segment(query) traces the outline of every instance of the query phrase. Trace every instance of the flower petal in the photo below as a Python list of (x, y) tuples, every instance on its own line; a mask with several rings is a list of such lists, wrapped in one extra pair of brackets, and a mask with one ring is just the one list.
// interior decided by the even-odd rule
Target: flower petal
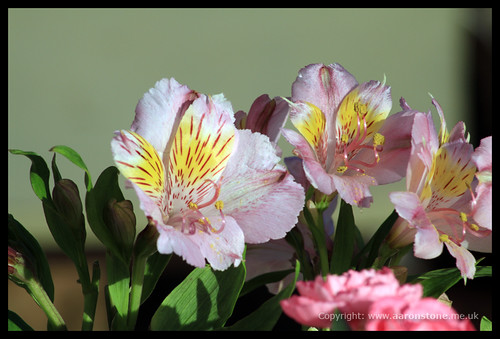
[(373, 201), (373, 199), (369, 190), (369, 186), (377, 185), (376, 180), (372, 177), (365, 174), (354, 174), (350, 175), (333, 175), (331, 176), (338, 193), (343, 200), (349, 204), (361, 207), (369, 207)]
[(253, 132), (258, 132), (267, 135), (272, 143), (277, 143), (281, 133), (281, 129), (284, 125), (288, 116), (289, 106), (287, 102), (282, 97), (276, 97), (271, 100), (267, 94), (264, 94), (255, 99), (255, 100), (251, 106), (247, 118), (245, 128), (249, 129)]
[(421, 196), (422, 201), (426, 201), (428, 211), (437, 207), (448, 207), (455, 203), (470, 186), (474, 177), (476, 169), (474, 164), (471, 160), (473, 149), (472, 145), (457, 140), (456, 142), (444, 144), (436, 152), (429, 175), (423, 189)]
[(157, 82), (154, 87), (149, 90), (138, 103), (136, 107), (136, 115), (131, 127), (131, 130), (142, 136), (152, 144), (162, 158), (172, 133), (175, 133), (175, 128), (187, 107), (197, 97), (197, 93), (186, 86), (179, 84), (174, 78), (164, 79)]
[[(380, 159), (376, 166), (366, 169), (365, 174), (374, 177), (379, 185), (387, 184), (398, 181), (406, 175), (407, 168), (411, 149), (411, 133), (413, 122), (415, 115), (415, 111), (403, 111), (392, 115), (387, 118), (378, 133), (384, 136), (385, 142), (383, 146), (383, 150), (379, 153)], [(360, 159), (355, 159), (367, 162), (372, 160), (363, 160), (360, 153)], [(364, 153), (374, 153), (370, 151)], [(369, 155), (373, 158), (372, 154)], [(364, 151), (368, 151), (366, 148)]]
[[(293, 177), (287, 173), (285, 169), (278, 164), (279, 159), (275, 154), (275, 150), (266, 136), (246, 130), (239, 130), (239, 146), (227, 165), (221, 184), (221, 189), (219, 199), (225, 202), (224, 213), (233, 217), (245, 234), (245, 243), (260, 243), (272, 239), (282, 238), (297, 223), (297, 217), (302, 209), (304, 201), (304, 192), (302, 186), (293, 181)], [(249, 152), (248, 149), (259, 150), (255, 152)]]
[(317, 327), (320, 328), (330, 328), (332, 321), (331, 315), (336, 307), (336, 303), (319, 301), (301, 296), (293, 295), (291, 298), (280, 301), (280, 304), (285, 314), (299, 323), (304, 325)]
[(168, 192), (171, 197), (170, 207), (178, 211), (182, 211), (188, 208), (189, 203), (200, 205), (206, 203), (215, 195), (215, 185), (221, 176), (237, 142), (231, 107), (224, 107), (224, 98), (215, 96), (213, 98), (202, 95), (186, 111), (175, 134), (170, 152), (168, 168)]
[(455, 244), (453, 241), (446, 241), (445, 244), (449, 252), (452, 256), (456, 258), (456, 263), (457, 267), (461, 272), (463, 277), (466, 277), (473, 280), (476, 271), (475, 264), (476, 260), (473, 256), (464, 246)]
[[(168, 209), (167, 198), (165, 188), (165, 172), (163, 164), (157, 152), (154, 148), (148, 141), (138, 134), (134, 132), (121, 130), (116, 132), (111, 144), (112, 151), (115, 163), (122, 174), (126, 179), (135, 184), (134, 188), (139, 190), (143, 193), (139, 197), (141, 201), (142, 208), (149, 217), (156, 213), (155, 206), (165, 214), (168, 214)], [(158, 214), (154, 219), (158, 219)]]
[[(392, 101), (389, 87), (378, 81), (372, 81), (363, 83), (355, 88), (342, 100), (337, 114), (336, 121), (337, 140), (346, 140), (342, 142), (349, 144), (359, 135), (364, 135), (366, 132), (366, 138), (372, 137), (381, 127), (388, 115), (392, 107)], [(361, 119), (366, 123), (366, 130), (365, 132), (364, 124)]]
[(292, 101), (300, 101), (314, 103), (327, 117), (327, 119), (334, 119), (333, 115), (337, 110), (340, 103), (344, 96), (352, 90), (358, 84), (353, 75), (351, 74), (340, 65), (336, 63), (328, 66), (321, 64), (311, 64), (301, 69), (298, 74), (297, 78), (292, 85)]
[[(195, 243), (199, 249), (202, 256), (206, 258), (207, 262), (216, 270), (225, 270), (231, 265), (237, 266), (240, 264), (243, 254), (245, 243), (244, 235), (241, 229), (234, 219), (230, 216), (226, 215), (223, 231), (217, 234), (213, 234), (209, 232), (202, 232), (200, 231), (193, 235), (191, 235), (193, 243)], [(215, 216), (209, 217), (215, 229), (220, 229), (221, 225), (221, 219)]]
[(315, 153), (318, 162), (324, 166), (326, 165), (328, 134), (326, 128), (326, 120), (322, 111), (316, 106), (310, 103), (296, 102), (298, 103), (291, 103), (290, 120), (294, 126), (307, 141)]
[(323, 193), (328, 195), (334, 192), (335, 188), (332, 175), (328, 174), (322, 166), (316, 159), (313, 152), (308, 143), (301, 135), (292, 130), (284, 129), (283, 128), (282, 133), (289, 143), (296, 147), (294, 151), (303, 161), (304, 170), (308, 180), (312, 185)]

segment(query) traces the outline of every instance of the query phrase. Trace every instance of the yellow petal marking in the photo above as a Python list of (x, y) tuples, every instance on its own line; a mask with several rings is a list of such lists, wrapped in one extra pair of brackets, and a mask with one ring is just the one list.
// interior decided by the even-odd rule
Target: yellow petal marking
[(164, 183), (165, 175), (164, 166), (156, 150), (150, 143), (137, 133), (130, 131), (121, 131), (121, 145), (123, 149), (127, 151), (130, 156), (126, 159), (116, 160), (115, 163), (122, 174), (129, 180), (137, 185), (165, 211), (166, 204), (164, 204), (165, 194), (165, 187)]
[(295, 114), (290, 116), (291, 122), (307, 141), (317, 154), (320, 161), (326, 160), (326, 144), (327, 138), (325, 126), (326, 126), (326, 122), (324, 114), (318, 107), (311, 103), (306, 102), (306, 103), (299, 104), (301, 108), (299, 110), (300, 114)]
[(214, 187), (221, 175), (233, 150), (235, 139), (235, 128), (231, 122), (213, 110), (199, 115), (191, 105), (186, 111), (178, 127), (170, 152), (168, 171), (168, 182), (173, 200), (172, 205), (178, 204), (178, 208), (182, 209), (192, 203), (201, 205), (214, 196)]
[(451, 149), (444, 147), (440, 147), (434, 156), (433, 162), (421, 194), (421, 200), (427, 200), (429, 209), (445, 204), (455, 198), (459, 197), (467, 191), (474, 177), (476, 171), (476, 167), (470, 159), (462, 159), (459, 153), (460, 148)]

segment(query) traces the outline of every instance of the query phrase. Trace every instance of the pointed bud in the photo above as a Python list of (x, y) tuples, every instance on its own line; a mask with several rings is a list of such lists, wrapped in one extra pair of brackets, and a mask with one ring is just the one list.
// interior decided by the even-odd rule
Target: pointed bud
[(84, 239), (85, 237), (85, 220), (82, 211), (82, 203), (77, 185), (72, 181), (68, 179), (61, 179), (55, 183), (52, 195), (54, 204), (57, 210), (74, 232)]
[(131, 201), (125, 200), (119, 202), (112, 198), (108, 203), (103, 212), (103, 218), (105, 223), (113, 235), (113, 237), (127, 258), (131, 256), (135, 236), (136, 228), (136, 219)]

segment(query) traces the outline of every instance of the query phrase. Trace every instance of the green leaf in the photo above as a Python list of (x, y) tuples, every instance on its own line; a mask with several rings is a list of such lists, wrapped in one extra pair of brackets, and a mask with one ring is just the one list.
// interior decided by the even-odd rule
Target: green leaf
[(107, 314), (111, 319), (111, 330), (122, 330), (127, 329), (126, 321), (127, 321), (129, 298), (130, 284), (130, 272), (128, 264), (126, 264), (119, 258), (118, 258), (109, 252), (106, 255), (106, 266), (108, 278), (108, 282), (107, 289), (110, 313)]
[(8, 331), (33, 331), (33, 328), (32, 328), (18, 315), (14, 312), (10, 310), (8, 310)]
[(490, 320), (485, 316), (484, 315), (481, 319), (480, 326), (480, 331), (492, 331), (492, 324), (491, 320)]
[(171, 258), (171, 254), (167, 255), (156, 252), (147, 259), (143, 284), (143, 288), (141, 298), (141, 304), (148, 298), (153, 291), (155, 287), (165, 268), (169, 262)]
[(76, 151), (71, 148), (67, 146), (62, 145), (58, 145), (51, 148), (49, 151), (55, 152), (60, 154), (64, 156), (74, 164), (85, 171), (85, 183), (88, 191), (92, 190), (92, 185), (91, 176), (89, 171), (86, 165), (80, 155)]
[(47, 165), (45, 161), (41, 156), (34, 152), (28, 151), (24, 151), (16, 149), (9, 149), (10, 153), (17, 155), (23, 155), (27, 157), (32, 161), (32, 165), (30, 169), (30, 180), (32, 188), (35, 193), (40, 200), (50, 199), (49, 180), (50, 176), (50, 172)]
[(246, 276), (246, 270), (243, 262), (237, 267), (232, 266), (224, 271), (213, 271), (211, 267), (195, 268), (164, 300), (152, 318), (151, 325), (151, 330), (210, 330), (222, 327), (231, 315)]
[[(424, 297), (431, 297), (438, 298), (443, 293), (444, 293), (462, 279), (460, 271), (456, 268), (447, 268), (443, 269), (440, 269), (428, 272), (416, 278), (408, 279), (411, 283), (419, 283), (423, 285), (424, 292), (423, 293)], [(492, 275), (492, 270), (491, 266), (477, 266), (476, 269), (475, 278), (482, 277), (488, 277)]]
[(293, 281), (285, 288), (276, 295), (272, 297), (265, 302), (256, 310), (249, 315), (227, 328), (223, 328), (224, 330), (245, 331), (253, 330), (268, 331), (272, 330), (282, 313), (282, 309), (279, 301), (289, 298), (293, 292), (300, 272), (300, 262), (296, 261), (295, 273)]
[(10, 213), (8, 216), (8, 243), (22, 253), (25, 257), (30, 259), (31, 264), (35, 266), (36, 275), (51, 301), (54, 301), (54, 287), (49, 265), (46, 256), (38, 242), (23, 225), (18, 222)]
[[(394, 209), (392, 212), (381, 225), (369, 241), (357, 255), (353, 261), (355, 263), (361, 262), (357, 269), (362, 269), (367, 268), (372, 266), (379, 254), (379, 250), (384, 240), (392, 228), (392, 227), (399, 216)], [(367, 255), (366, 259), (362, 258), (366, 253)]]
[(351, 266), (351, 262), (353, 254), (356, 237), (357, 232), (351, 205), (342, 200), (341, 201), (340, 208), (334, 240), (331, 260), (330, 265), (330, 273), (335, 274), (341, 274), (347, 271)]

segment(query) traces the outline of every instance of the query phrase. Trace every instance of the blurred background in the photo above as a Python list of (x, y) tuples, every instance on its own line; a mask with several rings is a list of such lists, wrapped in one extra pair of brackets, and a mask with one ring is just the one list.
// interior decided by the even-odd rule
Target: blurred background
[[(404, 97), (411, 107), (423, 111), (434, 110), (428, 92), (441, 103), (449, 129), (459, 120), (465, 121), (475, 147), (481, 138), (491, 134), (491, 9), (8, 9), (8, 148), (37, 152), (49, 162), (53, 155), (47, 150), (56, 145), (67, 145), (79, 152), (95, 180), (104, 169), (113, 164), (109, 145), (114, 130), (130, 128), (138, 100), (161, 78), (171, 77), (204, 94), (224, 93), (235, 109), (247, 111), (255, 98), (264, 93), (274, 96), (290, 96), (291, 86), (299, 69), (311, 63), (340, 63), (361, 82), (386, 78), (392, 89), (393, 113), (399, 112), (399, 97)], [(70, 260), (61, 255), (47, 228), (40, 202), (31, 189), (28, 177), (30, 162), (27, 158), (8, 154), (8, 211), (36, 237), (49, 256), (56, 291), (55, 302), (70, 329), (80, 329), (83, 305), (76, 273)], [(389, 192), (406, 188), (403, 182), (372, 188), (374, 202), (369, 210), (355, 209), (356, 222), (367, 239), (394, 208), (386, 196)], [(468, 281), (466, 292), (457, 290), (453, 305), (462, 313), (477, 311), (491, 318), (491, 279)], [(46, 329), (46, 317), (25, 291), (9, 283), (9, 307), (36, 329)], [(83, 172), (59, 156), (58, 164), (63, 177), (73, 179), (84, 192)], [(103, 248), (88, 228), (87, 248), (90, 260), (99, 259), (104, 273)], [(190, 271), (180, 260), (173, 260), (167, 270), (170, 277)], [(413, 261), (408, 262), (411, 274), (419, 272), (433, 261)], [(138, 216), (138, 231), (143, 228), (135, 194), (127, 189), (125, 196), (133, 202)], [(95, 329), (107, 329), (104, 310), (99, 308)], [(290, 156), (291, 148), (282, 139), (279, 146)], [(448, 267), (455, 266), (448, 253), (443, 253)], [(104, 298), (100, 297), (99, 306), (104, 306)]]

